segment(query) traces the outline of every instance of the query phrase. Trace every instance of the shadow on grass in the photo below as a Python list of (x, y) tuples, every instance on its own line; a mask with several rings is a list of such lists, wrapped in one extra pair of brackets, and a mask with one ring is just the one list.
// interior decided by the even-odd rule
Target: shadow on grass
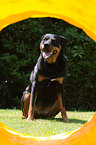
[(78, 123), (83, 124), (87, 122), (87, 120), (74, 119), (70, 119), (69, 118), (70, 122), (65, 122), (61, 119), (63, 118), (43, 118), (46, 120), (51, 120), (59, 122), (69, 123), (73, 123), (78, 124)]

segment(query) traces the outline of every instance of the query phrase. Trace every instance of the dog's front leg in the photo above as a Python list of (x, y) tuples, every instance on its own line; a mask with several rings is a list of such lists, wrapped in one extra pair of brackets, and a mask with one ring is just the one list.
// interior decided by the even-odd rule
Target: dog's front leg
[(58, 90), (57, 93), (58, 100), (60, 107), (63, 120), (63, 121), (68, 122), (69, 122), (69, 119), (67, 117), (66, 111), (64, 103), (64, 87), (63, 89), (64, 85), (63, 83), (61, 89)]
[(37, 97), (37, 86), (36, 82), (33, 82), (32, 85), (31, 94), (30, 98), (30, 102), (29, 107), (28, 116), (27, 120), (30, 121), (34, 119), (34, 110)]

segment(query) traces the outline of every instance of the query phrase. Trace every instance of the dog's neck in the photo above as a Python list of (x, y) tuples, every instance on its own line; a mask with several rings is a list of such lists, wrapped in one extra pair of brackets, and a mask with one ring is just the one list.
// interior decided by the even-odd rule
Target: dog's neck
[(40, 75), (47, 76), (50, 78), (54, 78), (62, 76), (62, 77), (65, 76), (66, 76), (67, 72), (67, 59), (63, 52), (60, 52), (59, 56), (57, 57), (59, 58), (57, 58), (55, 63), (49, 63), (44, 59), (42, 55), (40, 55), (40, 57), (38, 61), (39, 62), (37, 67), (36, 65), (36, 68), (38, 68), (38, 71)]

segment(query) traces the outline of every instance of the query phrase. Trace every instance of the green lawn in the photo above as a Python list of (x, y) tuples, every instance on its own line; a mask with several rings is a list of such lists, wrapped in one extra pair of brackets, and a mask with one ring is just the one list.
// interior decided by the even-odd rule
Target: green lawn
[(62, 121), (61, 113), (58, 114), (55, 118), (51, 119), (34, 119), (34, 121), (28, 122), (26, 119), (24, 120), (21, 119), (21, 114), (22, 116), (21, 110), (13, 109), (0, 109), (0, 121), (7, 125), (9, 127), (10, 127), (15, 130), (21, 133), (33, 136), (47, 136), (59, 134), (71, 131), (80, 127), (91, 118), (94, 113), (95, 112), (85, 112), (71, 111), (67, 111), (68, 117), (70, 119), (70, 123), (66, 123)]

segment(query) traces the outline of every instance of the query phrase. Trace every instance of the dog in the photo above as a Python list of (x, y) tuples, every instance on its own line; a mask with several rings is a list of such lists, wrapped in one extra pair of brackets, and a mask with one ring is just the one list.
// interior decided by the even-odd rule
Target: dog
[(22, 114), (23, 112), (22, 118), (27, 118), (29, 121), (34, 119), (34, 117), (37, 118), (47, 118), (54, 117), (61, 111), (63, 121), (68, 122), (69, 122), (69, 120), (67, 116), (65, 107), (64, 90), (64, 83), (67, 73), (67, 58), (64, 54), (63, 52), (65, 48), (66, 42), (66, 38), (62, 36), (53, 34), (46, 34), (44, 35), (43, 35), (41, 40), (40, 47), (41, 52), (37, 62), (35, 66), (33, 71), (31, 73), (28, 87), (25, 90), (21, 99), (21, 104)]

